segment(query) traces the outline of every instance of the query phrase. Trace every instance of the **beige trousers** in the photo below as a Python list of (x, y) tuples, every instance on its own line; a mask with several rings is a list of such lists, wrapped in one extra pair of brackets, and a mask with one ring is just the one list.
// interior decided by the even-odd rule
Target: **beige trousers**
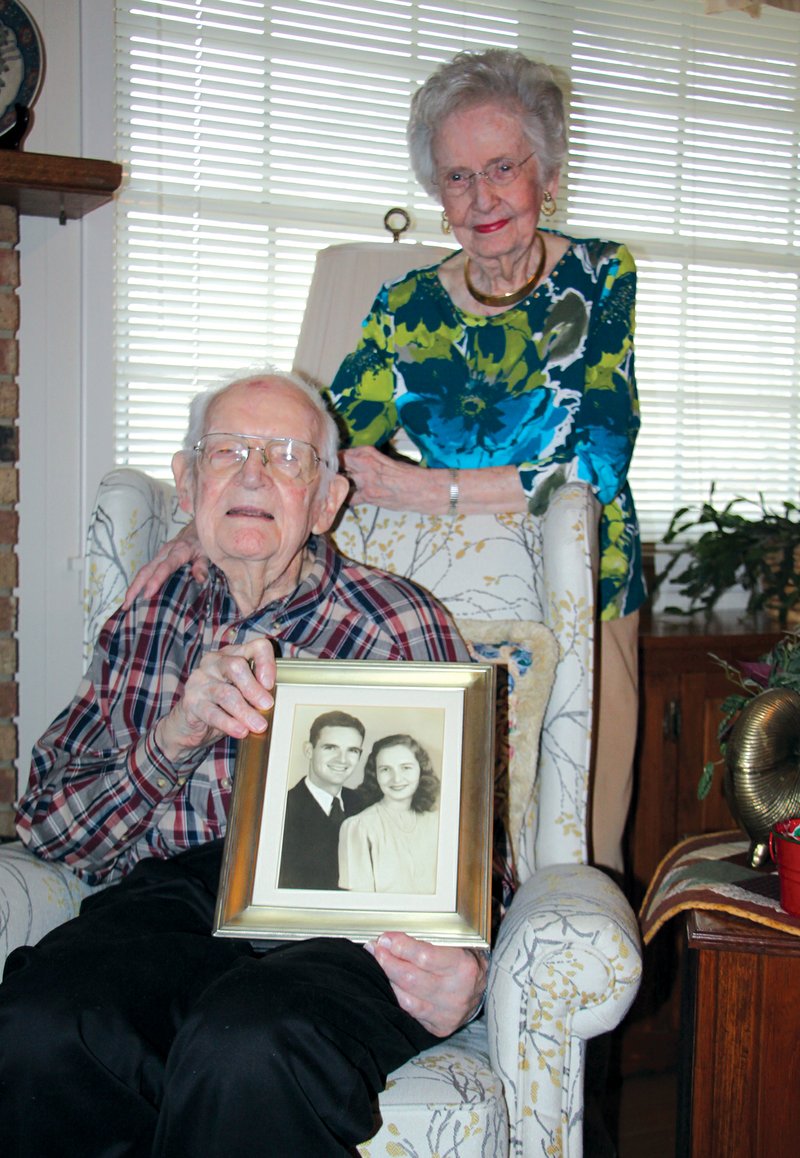
[(592, 784), (592, 845), (590, 859), (593, 864), (623, 873), (623, 836), (633, 790), (633, 767), (638, 725), (638, 637), (639, 615), (637, 611), (626, 616), (601, 623), (599, 645), (599, 675), (595, 716), (596, 738)]

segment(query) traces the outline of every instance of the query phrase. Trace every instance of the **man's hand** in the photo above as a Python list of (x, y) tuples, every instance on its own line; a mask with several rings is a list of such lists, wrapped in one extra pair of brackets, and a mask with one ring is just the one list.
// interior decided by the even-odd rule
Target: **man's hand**
[(378, 940), (365, 946), (383, 968), (401, 1007), (416, 1019), (431, 1033), (440, 1037), (448, 1036), (461, 1026), (477, 1009), (486, 986), (488, 963), (484, 956), (467, 949), (431, 945), (399, 932), (384, 933)]
[(193, 562), (192, 572), (198, 583), (203, 583), (208, 576), (208, 558), (200, 553), (199, 542), (193, 521), (186, 526), (172, 539), (165, 542), (150, 562), (143, 565), (133, 578), (123, 600), (123, 608), (127, 610), (139, 593), (143, 593), (148, 598), (154, 595), (168, 578), (181, 566), (188, 562)]
[(272, 644), (265, 636), (239, 645), (233, 645), (206, 653), (185, 684), (182, 697), (156, 726), (156, 740), (168, 759), (179, 762), (190, 750), (207, 746), (225, 734), (241, 740), (250, 732), (263, 733), (267, 725), (262, 713), (273, 705), (272, 690), (277, 675)]

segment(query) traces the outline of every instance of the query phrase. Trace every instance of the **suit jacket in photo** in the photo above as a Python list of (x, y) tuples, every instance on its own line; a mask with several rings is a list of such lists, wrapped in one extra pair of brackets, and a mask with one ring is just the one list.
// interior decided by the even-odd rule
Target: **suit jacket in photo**
[(344, 788), (341, 795), (344, 811), (337, 822), (328, 816), (309, 790), (305, 778), (288, 791), (279, 878), (279, 888), (326, 889), (337, 889), (339, 876), (338, 855), (339, 826), (343, 818), (355, 815), (362, 810), (355, 790)]

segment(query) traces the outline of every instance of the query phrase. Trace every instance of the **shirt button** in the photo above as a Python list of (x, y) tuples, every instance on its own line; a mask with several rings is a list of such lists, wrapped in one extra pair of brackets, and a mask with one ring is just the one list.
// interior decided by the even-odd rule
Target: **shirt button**
[(226, 777), (221, 780), (220, 784), (222, 788), (226, 790), (230, 789), (231, 785), (231, 780)]
[(157, 780), (157, 786), (162, 789), (167, 786), (167, 782), (165, 778), (161, 777)]

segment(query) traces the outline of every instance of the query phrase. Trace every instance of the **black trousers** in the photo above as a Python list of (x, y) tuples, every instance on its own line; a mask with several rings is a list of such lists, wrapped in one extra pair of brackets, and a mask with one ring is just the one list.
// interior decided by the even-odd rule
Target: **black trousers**
[(221, 844), (216, 842), (171, 859), (142, 861), (124, 881), (85, 900), (79, 916), (51, 932), (36, 947), (19, 949), (10, 955), (0, 993), (0, 1129), (4, 1153), (15, 1158), (97, 1158), (285, 1156), (309, 1158), (349, 1154), (377, 1129), (376, 1100), (389, 1072), (437, 1040), (399, 1007), (383, 971), (363, 948), (343, 939), (314, 939), (282, 945), (258, 955), (246, 942), (214, 938), (210, 933), (221, 861)]

